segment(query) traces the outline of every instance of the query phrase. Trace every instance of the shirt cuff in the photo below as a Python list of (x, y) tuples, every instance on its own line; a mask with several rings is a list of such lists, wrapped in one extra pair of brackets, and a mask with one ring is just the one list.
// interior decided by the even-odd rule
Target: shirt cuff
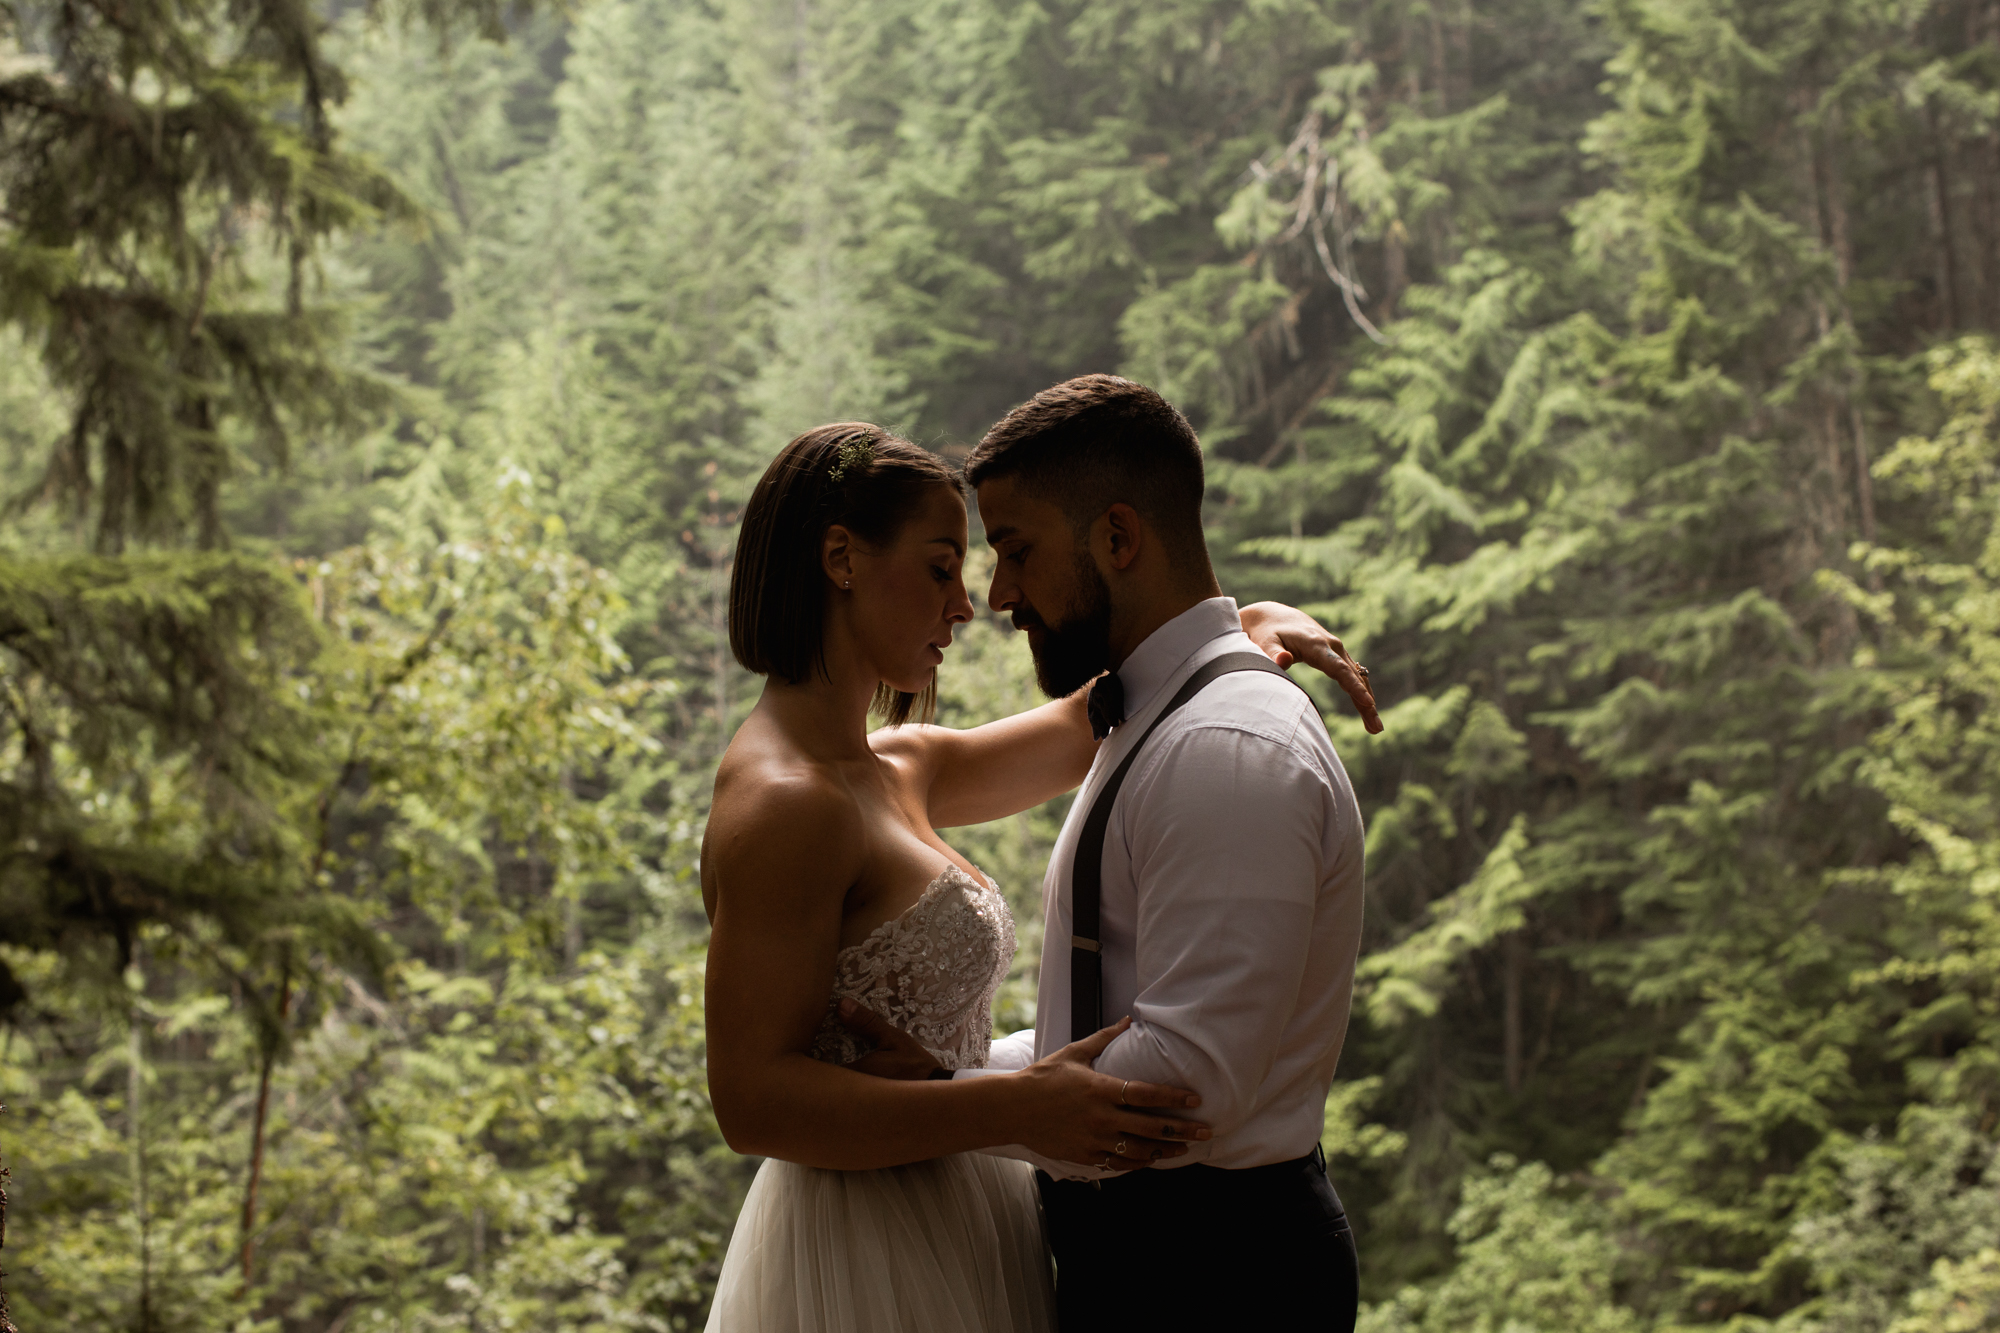
[(981, 1068), (956, 1070), (953, 1077), (974, 1077), (993, 1073), (1014, 1072), (1024, 1069), (1034, 1062), (1035, 1029), (1028, 1029), (1013, 1033), (992, 1043), (989, 1051), (987, 1064)]
[(1022, 1145), (1015, 1144), (991, 1147), (977, 1150), (985, 1155), (1023, 1161), (1055, 1179), (1062, 1180), (1100, 1180), (1115, 1173), (1092, 1167), (1047, 1158)]

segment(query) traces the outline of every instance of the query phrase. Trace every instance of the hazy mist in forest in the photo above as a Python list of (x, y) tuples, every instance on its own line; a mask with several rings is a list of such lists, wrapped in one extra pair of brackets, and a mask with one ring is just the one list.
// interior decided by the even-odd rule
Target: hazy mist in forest
[[(1358, 1233), (1366, 1331), (1924, 1333), (2000, 1326), (2000, 305), (2000, 1), (1976, 0), (580, 0), (574, 5), (8, 2), (0, 31), (0, 1013), (5, 1296), (22, 1331), (697, 1329), (752, 1167), (722, 1144), (705, 1097), (698, 855), (712, 764), (758, 688), (727, 656), (723, 596), (743, 498), (786, 439), (823, 420), (874, 419), (955, 458), (1013, 403), (1071, 374), (1113, 370), (1152, 384), (1189, 414), (1208, 448), (1210, 542), (1226, 592), (1305, 605), (1371, 666), (1387, 729), (1371, 738), (1326, 683), (1311, 680), (1368, 819), (1369, 916), (1355, 1011), (1322, 1142)], [(1024, 938), (995, 1023), (1031, 1024), (1042, 869), (1065, 803), (949, 836), (1011, 894)], [(1035, 702), (1025, 648), (999, 619), (969, 625), (940, 675), (945, 723), (981, 722)]]

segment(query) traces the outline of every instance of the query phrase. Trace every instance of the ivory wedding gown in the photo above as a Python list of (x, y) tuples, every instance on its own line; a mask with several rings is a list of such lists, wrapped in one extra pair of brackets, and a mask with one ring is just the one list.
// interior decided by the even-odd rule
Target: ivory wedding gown
[[(709, 1333), (1021, 1333), (1054, 1330), (1054, 1288), (1032, 1169), (1025, 1163), (975, 1153), (884, 1169), (835, 1172), (767, 1158), (754, 1180), (731, 1238), (707, 1326)], [(999, 890), (953, 865), (941, 873), (910, 909), (837, 955), (833, 996), (812, 1048), (814, 1058), (845, 1064), (865, 1052), (832, 1012), (839, 998), (852, 997), (916, 1039), (947, 1069), (984, 1067), (989, 1053), (992, 996), (1006, 976), (1016, 946), (1013, 919)]]

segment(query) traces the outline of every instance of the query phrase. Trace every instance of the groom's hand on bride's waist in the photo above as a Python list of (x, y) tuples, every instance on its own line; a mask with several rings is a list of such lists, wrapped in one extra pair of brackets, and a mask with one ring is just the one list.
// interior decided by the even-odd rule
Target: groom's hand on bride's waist
[(1044, 1157), (1114, 1171), (1129, 1171), (1186, 1154), (1189, 1143), (1210, 1139), (1210, 1128), (1186, 1114), (1200, 1105), (1200, 1097), (1188, 1090), (1134, 1080), (1123, 1080), (1096, 1071), (1091, 1064), (1130, 1023), (1129, 1017), (1087, 1038), (1074, 1042), (1009, 1077), (1019, 1080), (1025, 1099), (1019, 1143)]
[[(1122, 1080), (1097, 1072), (1091, 1064), (1130, 1023), (1129, 1017), (1006, 1077), (1019, 1081), (1014, 1116), (1020, 1132), (1010, 1139), (1050, 1159), (1116, 1171), (1130, 1171), (1186, 1154), (1189, 1143), (1210, 1139), (1210, 1128), (1186, 1114), (1199, 1105), (1199, 1097), (1187, 1090), (1133, 1080)], [(881, 1078), (918, 1081), (947, 1075), (935, 1058), (910, 1036), (851, 999), (841, 999), (835, 1010), (841, 1024), (878, 1048), (845, 1067)]]

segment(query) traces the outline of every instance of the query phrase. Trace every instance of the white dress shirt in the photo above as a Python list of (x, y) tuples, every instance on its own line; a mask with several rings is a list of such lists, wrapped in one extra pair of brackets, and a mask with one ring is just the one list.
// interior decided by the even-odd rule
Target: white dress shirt
[[(1196, 1163), (1245, 1169), (1308, 1154), (1322, 1132), (1324, 1107), (1347, 1026), (1363, 906), (1363, 826), (1353, 791), (1316, 708), (1301, 690), (1264, 672), (1236, 672), (1216, 679), (1162, 724), (1129, 774), (1113, 805), (1105, 843), (1101, 898), (1103, 1013), (1107, 1025), (1128, 1014), (1134, 1022), (1095, 1062), (1100, 1073), (1189, 1088), (1203, 1097), (1197, 1115), (1215, 1136), (1155, 1170)], [(1038, 1027), (995, 1042), (988, 1069), (1015, 1070), (1088, 1033), (1069, 1034), (1072, 860), (1082, 824), (1103, 785), (1187, 678), (1215, 656), (1258, 649), (1242, 630), (1233, 598), (1203, 600), (1153, 633), (1119, 667), (1128, 717), (1102, 744), (1054, 847), (1044, 883), (1044, 950), (1038, 990)], [(1109, 1172), (1047, 1160), (1018, 1147), (992, 1151), (1029, 1160), (1057, 1177), (1090, 1179)]]

